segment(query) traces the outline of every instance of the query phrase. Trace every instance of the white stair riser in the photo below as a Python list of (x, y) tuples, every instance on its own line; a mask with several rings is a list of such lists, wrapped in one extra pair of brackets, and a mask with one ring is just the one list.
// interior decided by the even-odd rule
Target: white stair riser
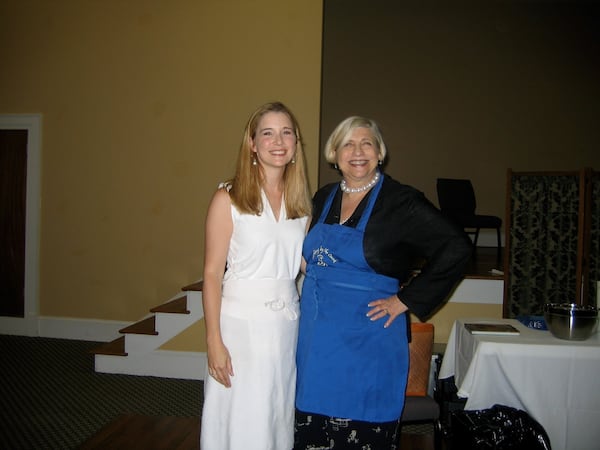
[(201, 315), (161, 313), (156, 313), (155, 322), (155, 330), (159, 333), (158, 336), (168, 337), (168, 340), (203, 317)]
[(199, 291), (187, 292), (187, 305), (188, 309), (192, 315), (196, 315), (203, 318), (202, 294), (203, 293)]
[(148, 353), (160, 347), (168, 338), (163, 334), (162, 336), (158, 335), (129, 334), (128, 334), (125, 334), (125, 351), (129, 356), (138, 353)]
[(123, 374), (145, 376), (153, 376), (169, 378), (203, 380), (206, 373), (206, 354), (198, 352), (152, 351), (152, 352), (141, 354), (133, 354), (126, 357), (107, 355), (96, 355), (95, 360), (95, 372), (104, 373)]

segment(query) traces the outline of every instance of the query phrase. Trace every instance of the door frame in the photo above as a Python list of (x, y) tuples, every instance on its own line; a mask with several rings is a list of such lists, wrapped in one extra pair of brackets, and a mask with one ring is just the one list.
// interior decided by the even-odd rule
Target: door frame
[(39, 332), (38, 318), (39, 308), (40, 228), (41, 204), (41, 138), (42, 114), (0, 114), (0, 129), (27, 130), (28, 134), (27, 145), (27, 161), (25, 239), (25, 275), (24, 298), (24, 318), (0, 317), (0, 331), (9, 334), (19, 334), (31, 336), (37, 336)]

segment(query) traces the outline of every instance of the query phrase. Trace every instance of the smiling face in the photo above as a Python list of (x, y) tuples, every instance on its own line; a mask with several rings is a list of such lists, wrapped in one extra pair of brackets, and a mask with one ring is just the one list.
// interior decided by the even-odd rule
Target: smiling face
[(338, 167), (347, 183), (351, 187), (359, 187), (372, 180), (377, 170), (380, 154), (379, 148), (370, 128), (358, 127), (351, 130), (336, 151), (336, 162)]
[(258, 123), (255, 134), (252, 139), (251, 149), (255, 154), (257, 161), (264, 167), (276, 167), (281, 168), (286, 166), (293, 158), (296, 152), (297, 138), (293, 124), (289, 116), (282, 112), (269, 112), (264, 114)]

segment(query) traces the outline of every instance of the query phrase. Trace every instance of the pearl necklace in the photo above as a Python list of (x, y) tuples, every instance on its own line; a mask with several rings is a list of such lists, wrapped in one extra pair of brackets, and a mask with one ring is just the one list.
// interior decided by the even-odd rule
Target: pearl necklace
[(368, 190), (374, 186), (378, 181), (380, 177), (380, 175), (379, 171), (377, 171), (374, 177), (370, 182), (365, 185), (361, 187), (356, 188), (352, 188), (348, 187), (345, 180), (340, 181), (340, 187), (343, 192), (348, 193), (357, 193), (364, 192)]

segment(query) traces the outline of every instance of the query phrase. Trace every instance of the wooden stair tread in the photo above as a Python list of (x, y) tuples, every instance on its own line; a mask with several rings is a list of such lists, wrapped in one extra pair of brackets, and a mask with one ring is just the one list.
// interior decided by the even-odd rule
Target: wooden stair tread
[(185, 291), (202, 291), (203, 285), (203, 280), (196, 282), (183, 287), (182, 290)]
[(181, 297), (154, 307), (150, 309), (150, 312), (155, 313), (161, 312), (162, 313), (191, 314), (187, 307), (187, 296)]
[(126, 337), (122, 336), (114, 340), (103, 344), (91, 350), (90, 353), (98, 355), (104, 355), (125, 356), (129, 355), (125, 351), (125, 338)]
[(129, 334), (136, 334), (155, 335), (159, 335), (155, 328), (155, 316), (151, 316), (119, 330), (120, 333)]

